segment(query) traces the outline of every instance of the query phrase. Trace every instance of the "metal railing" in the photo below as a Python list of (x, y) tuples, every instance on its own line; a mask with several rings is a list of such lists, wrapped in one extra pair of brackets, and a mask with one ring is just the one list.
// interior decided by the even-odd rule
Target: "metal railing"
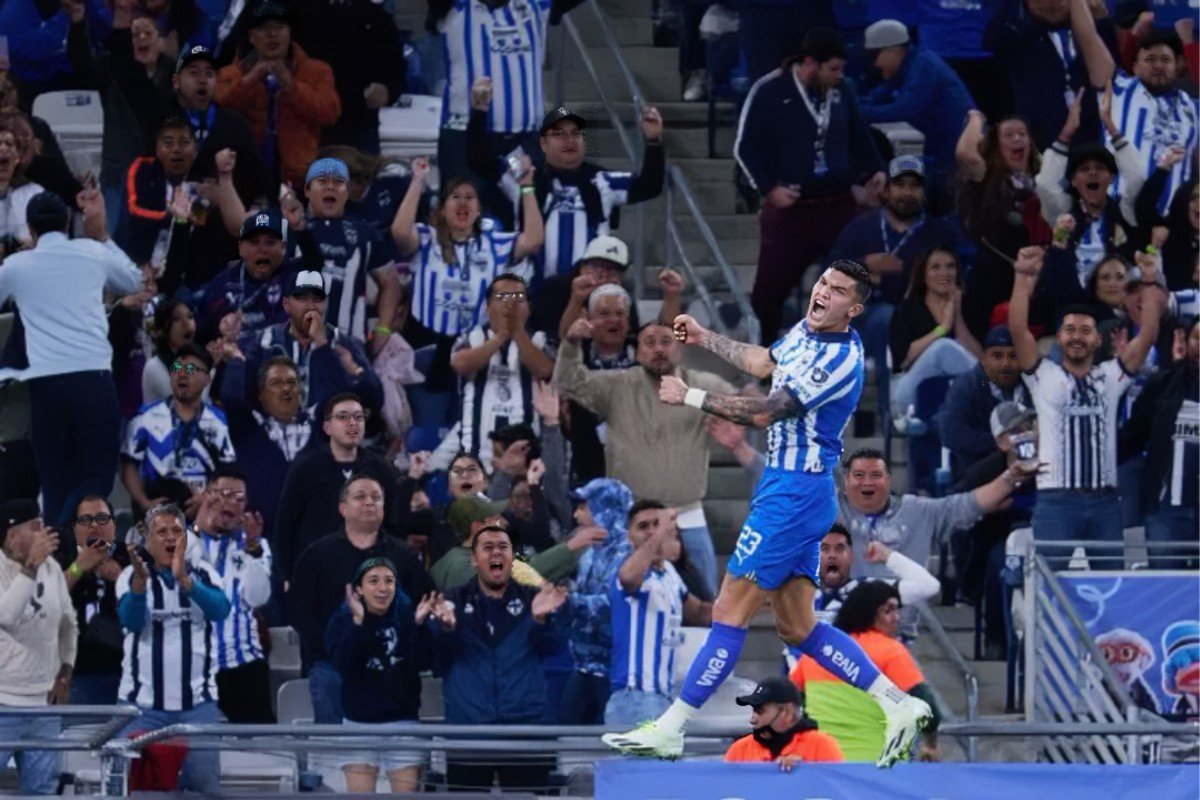
[[(1138, 711), (1124, 687), (1116, 679), (1109, 665), (1045, 559), (1031, 546), (1026, 557), (1025, 616), (1027, 626), (1025, 634), (1027, 719), (1031, 722), (1094, 722), (1107, 732), (1116, 724), (1135, 721)], [(1051, 762), (1138, 763), (1142, 760), (1138, 738), (1098, 733), (1080, 741), (1050, 735), (1042, 742), (1045, 755)]]
[[(979, 682), (975, 673), (950, 638), (948, 632), (925, 602), (916, 604), (919, 620), (931, 634), (934, 640), (957, 669), (963, 682), (966, 705), (966, 721), (970, 723), (978, 720), (979, 690)], [(975, 762), (978, 757), (977, 739), (973, 736), (966, 736), (966, 757), (968, 762)], [(947, 725), (943, 724), (939, 729), (939, 733), (949, 735)]]
[[(665, 266), (680, 269), (705, 309), (714, 328), (722, 334), (729, 332), (712, 291), (702, 274), (687, 256), (676, 212), (682, 211), (691, 219), (717, 270), (733, 297), (739, 311), (747, 340), (757, 343), (760, 339), (760, 324), (751, 306), (747, 291), (740, 285), (736, 274), (726, 258), (682, 170), (677, 165), (668, 165), (664, 189), (666, 209), (664, 237), (666, 248)], [(632, 126), (626, 126), (615, 102), (589, 52), (578, 24), (581, 19), (573, 14), (564, 15), (563, 27), (573, 43), (581, 63), (599, 95), (622, 147), (634, 171), (640, 167), (644, 145), (640, 121), (645, 102), (640, 86), (624, 57), (605, 15), (596, 3), (587, 3), (590, 21), (594, 24), (611, 62), (615, 66), (632, 104), (634, 119)], [(642, 299), (645, 295), (645, 214), (640, 204), (632, 207), (635, 217), (635, 238), (633, 246), (634, 284), (635, 298)], [(564, 84), (565, 48), (559, 45), (556, 66), (556, 83), (559, 105), (565, 100)]]

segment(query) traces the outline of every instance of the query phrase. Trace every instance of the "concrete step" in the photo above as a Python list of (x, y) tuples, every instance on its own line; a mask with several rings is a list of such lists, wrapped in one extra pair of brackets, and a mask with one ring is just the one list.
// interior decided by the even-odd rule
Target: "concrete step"
[(725, 499), (705, 499), (704, 508), (716, 552), (722, 554), (732, 553), (741, 527), (749, 512), (749, 499), (723, 498)]
[(739, 466), (710, 466), (708, 477), (708, 485), (707, 498), (712, 499), (731, 499), (744, 500), (750, 498), (753, 488), (751, 478), (748, 472)]
[[(709, 154), (708, 149), (708, 132), (702, 128), (690, 127), (665, 127), (664, 132), (664, 142), (668, 158), (693, 159), (707, 159)], [(617, 133), (613, 129), (598, 128), (587, 133), (588, 152), (598, 157), (621, 157), (626, 153)], [(732, 128), (724, 127), (717, 131), (715, 142), (717, 155), (731, 155), (735, 132)], [(726, 179), (732, 189), (731, 177)]]
[(652, 5), (651, 0), (598, 0), (600, 7), (611, 20), (626, 17), (632, 17), (643, 18), (647, 20), (651, 19)]
[[(711, 254), (696, 257), (690, 262), (698, 277), (711, 292), (718, 289), (730, 289), (720, 269), (711, 263)], [(752, 261), (748, 263), (731, 263), (737, 285), (747, 291), (751, 290), (757, 265)], [(659, 251), (654, 248), (647, 248), (647, 264), (645, 278), (647, 287), (656, 286), (660, 264), (665, 263), (665, 259)], [(688, 291), (695, 291), (689, 280)], [(678, 268), (677, 258), (673, 263)]]
[[(706, 216), (706, 221), (720, 243), (728, 239), (759, 239), (759, 223), (756, 215), (748, 214), (716, 214)], [(679, 221), (681, 237), (687, 240), (700, 238), (698, 226), (689, 216), (680, 216)]]

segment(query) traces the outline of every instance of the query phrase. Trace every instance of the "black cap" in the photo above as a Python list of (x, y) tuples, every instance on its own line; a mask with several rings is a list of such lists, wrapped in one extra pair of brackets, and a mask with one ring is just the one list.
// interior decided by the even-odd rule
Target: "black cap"
[(1109, 149), (1099, 142), (1090, 142), (1082, 145), (1072, 150), (1069, 156), (1066, 174), (1069, 181), (1075, 173), (1086, 161), (1097, 161), (1104, 165), (1115, 178), (1118, 174), (1118, 169), (1114, 154)]
[(736, 703), (741, 706), (760, 706), (770, 702), (795, 704), (799, 706), (803, 706), (803, 695), (795, 684), (785, 677), (781, 676), (775, 676), (762, 680), (750, 694), (736, 697)]
[(282, 217), (278, 211), (273, 209), (267, 209), (248, 216), (242, 222), (239, 234), (239, 242), (260, 231), (267, 231), (282, 239), (284, 238), (283, 221)]
[(213, 357), (209, 351), (195, 342), (191, 341), (184, 344), (174, 352), (174, 360), (180, 360), (186, 357), (193, 357), (201, 361), (205, 366), (205, 368), (211, 371), (214, 365)]
[(208, 61), (211, 65), (215, 65), (215, 61), (211, 50), (203, 45), (193, 45), (193, 46), (182, 49), (176, 63), (175, 72), (177, 74), (190, 63), (201, 60)]
[(272, 20), (275, 20), (290, 24), (290, 20), (286, 7), (274, 0), (261, 0), (253, 9), (249, 25), (250, 30)]
[(499, 441), (506, 445), (523, 440), (533, 443), (538, 442), (538, 437), (530, 425), (522, 423), (507, 426), (491, 432), (489, 436), (492, 440)]
[(546, 114), (539, 129), (539, 134), (543, 134), (549, 129), (559, 122), (565, 120), (569, 120), (573, 121), (581, 128), (585, 128), (587, 124), (584, 118), (564, 107), (559, 107)]
[(0, 544), (4, 541), (10, 528), (40, 517), (41, 513), (38, 504), (35, 500), (22, 498), (9, 500), (0, 505)]
[(40, 235), (52, 231), (65, 231), (69, 220), (69, 209), (63, 200), (55, 193), (44, 191), (33, 196), (29, 201), (26, 207), (26, 223), (33, 233)]

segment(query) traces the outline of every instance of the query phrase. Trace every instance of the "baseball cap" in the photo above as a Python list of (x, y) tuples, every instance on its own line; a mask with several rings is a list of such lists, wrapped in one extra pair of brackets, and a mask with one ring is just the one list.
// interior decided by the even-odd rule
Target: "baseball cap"
[(889, 182), (907, 174), (913, 175), (924, 183), (925, 177), (925, 170), (922, 159), (914, 155), (902, 155), (891, 160), (888, 169), (888, 178)]
[(321, 158), (312, 162), (306, 174), (305, 181), (306, 186), (314, 180), (323, 177), (331, 177), (349, 183), (349, 169), (344, 161), (334, 158)]
[(10, 528), (37, 518), (41, 516), (41, 512), (36, 501), (32, 499), (23, 498), (9, 500), (0, 505), (0, 542), (3, 542)]
[(999, 326), (993, 328), (987, 332), (983, 341), (982, 346), (984, 350), (994, 347), (1014, 347), (1014, 342), (1010, 330), (1004, 326)]
[(606, 235), (601, 235), (589, 242), (582, 257), (575, 263), (578, 264), (591, 259), (600, 259), (612, 262), (623, 270), (627, 269), (629, 265), (629, 254), (627, 245), (617, 237)]
[(1006, 401), (997, 405), (992, 411), (989, 421), (990, 429), (993, 437), (997, 437), (1002, 433), (1012, 430), (1023, 423), (1036, 417), (1035, 412), (1016, 402)]
[(263, 0), (256, 5), (251, 13), (250, 28), (252, 29), (268, 21), (275, 20), (290, 24), (286, 7), (274, 0)]
[(903, 45), (909, 43), (910, 39), (907, 28), (902, 22), (892, 19), (877, 20), (864, 30), (864, 50), (877, 50), (887, 47)]
[(193, 46), (182, 49), (176, 63), (175, 72), (177, 74), (190, 63), (201, 60), (208, 61), (211, 65), (215, 65), (214, 57), (210, 49), (202, 45), (193, 45)]
[(740, 706), (760, 706), (768, 702), (785, 703), (792, 703), (798, 705), (803, 705), (803, 696), (798, 687), (785, 677), (781, 676), (772, 676), (760, 682), (750, 694), (736, 697), (735, 701)]
[(289, 284), (288, 295), (293, 296), (311, 293), (318, 294), (323, 298), (327, 296), (325, 281), (321, 273), (316, 271), (299, 271)]
[(559, 122), (565, 120), (569, 120), (573, 121), (581, 128), (585, 128), (587, 123), (583, 117), (571, 111), (565, 107), (559, 107), (546, 114), (539, 129), (539, 134), (543, 134), (549, 129)]
[(260, 231), (267, 231), (277, 236), (281, 239), (284, 238), (284, 232), (283, 219), (279, 212), (273, 209), (269, 209), (247, 216), (242, 222), (239, 234), (239, 242)]

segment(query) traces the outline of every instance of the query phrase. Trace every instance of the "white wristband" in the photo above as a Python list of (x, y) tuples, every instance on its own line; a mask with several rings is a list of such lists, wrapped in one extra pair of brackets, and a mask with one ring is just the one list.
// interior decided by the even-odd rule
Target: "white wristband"
[(707, 391), (696, 388), (689, 388), (685, 394), (684, 403), (685, 405), (700, 409), (707, 395)]

